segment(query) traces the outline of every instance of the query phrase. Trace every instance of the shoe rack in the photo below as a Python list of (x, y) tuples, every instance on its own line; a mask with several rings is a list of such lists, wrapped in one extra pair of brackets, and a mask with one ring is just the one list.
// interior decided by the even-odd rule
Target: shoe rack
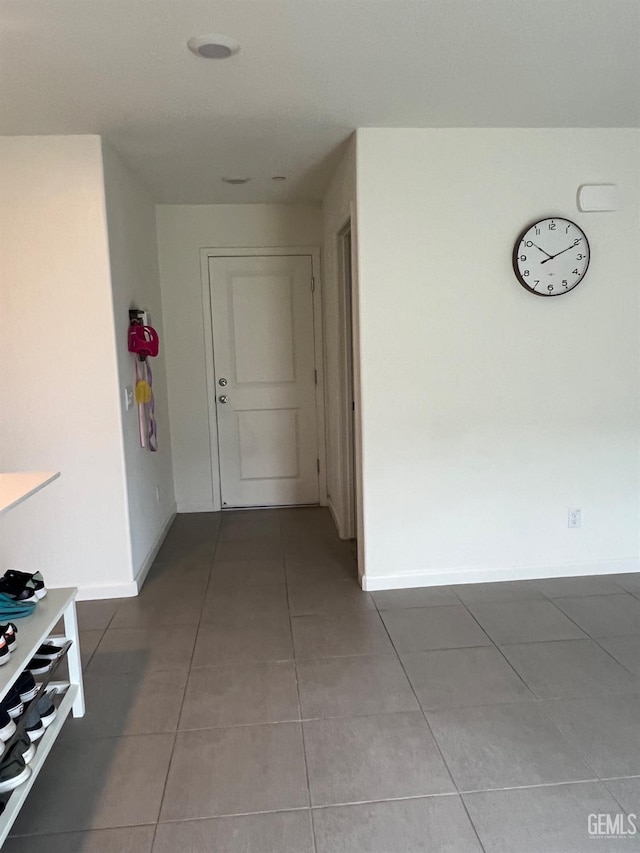
[[(36, 744), (36, 754), (28, 766), (32, 770), (29, 778), (11, 792), (0, 818), (0, 848), (4, 842), (47, 758), (69, 714), (78, 717), (84, 716), (85, 709), (76, 606), (77, 589), (73, 588), (49, 589), (47, 596), (38, 601), (33, 614), (15, 621), (18, 628), (17, 644), (8, 661), (0, 667), (0, 701), (4, 698), (36, 652), (40, 645), (53, 636), (56, 625), (62, 618), (64, 626), (63, 638), (56, 634), (56, 639), (66, 639), (68, 647), (67, 655), (60, 660), (67, 660), (68, 680), (56, 680), (58, 666), (49, 674), (35, 677), (39, 684), (48, 680), (48, 687), (56, 687), (61, 701), (57, 702), (57, 716)], [(56, 479), (59, 473), (0, 474), (0, 515), (4, 514)], [(18, 727), (20, 732), (20, 720), (16, 720)]]

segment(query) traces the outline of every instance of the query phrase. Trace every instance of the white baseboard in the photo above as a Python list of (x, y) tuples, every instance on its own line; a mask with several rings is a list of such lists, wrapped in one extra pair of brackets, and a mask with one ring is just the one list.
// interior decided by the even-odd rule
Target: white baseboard
[(135, 578), (136, 590), (136, 594), (141, 590), (145, 579), (167, 534), (176, 515), (175, 506), (174, 505), (163, 525), (151, 548), (142, 564), (138, 570)]
[(110, 585), (92, 586), (79, 586), (77, 598), (78, 601), (94, 600), (112, 598), (124, 598), (133, 597), (138, 594), (138, 587), (135, 581), (131, 581), (126, 583)]
[(374, 576), (367, 574), (363, 575), (361, 581), (363, 590), (373, 591), (474, 583), (538, 579), (587, 575), (632, 573), (640, 571), (640, 560), (636, 558), (627, 558), (583, 563), (557, 564), (556, 565), (490, 569), (482, 568), (454, 568), (440, 571)]
[(195, 513), (218, 512), (221, 510), (211, 502), (198, 502), (194, 503), (186, 502), (178, 502), (177, 507), (177, 513)]
[(137, 596), (149, 570), (176, 515), (175, 508), (172, 508), (153, 544), (137, 573), (135, 580), (120, 584), (93, 586), (79, 586), (77, 600), (81, 601), (114, 598), (125, 598)]

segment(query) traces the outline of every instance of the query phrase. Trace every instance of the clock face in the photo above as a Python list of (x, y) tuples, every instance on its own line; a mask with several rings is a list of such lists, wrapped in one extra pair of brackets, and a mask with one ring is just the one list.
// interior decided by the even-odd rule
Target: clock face
[(586, 236), (579, 226), (569, 220), (559, 217), (541, 219), (527, 227), (520, 235), (515, 244), (513, 254), (513, 265), (516, 276), (521, 284), (528, 290), (536, 295), (547, 297), (561, 295), (574, 289), (585, 276), (590, 261), (590, 250)]

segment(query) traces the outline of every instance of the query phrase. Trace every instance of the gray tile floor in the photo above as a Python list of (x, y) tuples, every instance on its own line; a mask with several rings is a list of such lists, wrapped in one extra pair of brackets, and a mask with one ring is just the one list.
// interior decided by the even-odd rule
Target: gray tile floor
[(640, 850), (640, 836), (606, 840), (588, 837), (589, 814), (640, 813), (640, 577), (629, 575), (474, 585), (365, 594), (357, 587), (350, 545), (338, 541), (326, 510), (298, 509), (178, 517), (138, 599), (83, 603), (79, 606), (88, 710), (84, 720), (68, 722), (4, 849), (9, 853), (389, 853), (573, 853)]

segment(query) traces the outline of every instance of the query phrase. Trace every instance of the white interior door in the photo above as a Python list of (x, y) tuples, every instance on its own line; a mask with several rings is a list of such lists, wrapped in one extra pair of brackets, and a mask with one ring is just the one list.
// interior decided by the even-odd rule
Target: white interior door
[(245, 257), (212, 257), (209, 263), (222, 507), (270, 506), (318, 503), (319, 497), (315, 361), (311, 257), (307, 256), (249, 256)]

